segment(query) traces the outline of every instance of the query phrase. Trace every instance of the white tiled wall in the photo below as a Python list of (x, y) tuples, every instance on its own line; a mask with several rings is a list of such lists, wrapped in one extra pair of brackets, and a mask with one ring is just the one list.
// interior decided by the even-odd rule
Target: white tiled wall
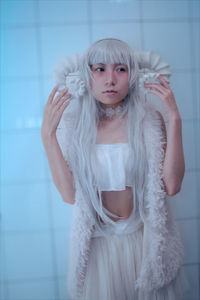
[(1, 54), (3, 59), (1, 61), (1, 66), (2, 74), (6, 77), (13, 79), (18, 77), (22, 77), (24, 78), (33, 76), (34, 78), (38, 76), (38, 60), (37, 53), (38, 55), (37, 44), (37, 31), (35, 26), (31, 27), (32, 26), (22, 26), (16, 27), (13, 25), (3, 27), (2, 24), (1, 39)]
[(200, 161), (199, 157), (200, 149), (200, 60), (200, 1), (192, 0), (90, 0), (40, 1), (0, 0), (0, 20), (1, 34), (0, 53), (1, 57), (0, 68), (1, 74), (0, 93), (1, 167), (1, 197), (0, 226), (1, 230), (0, 253), (0, 300), (67, 300), (66, 289), (66, 278), (69, 232), (73, 207), (64, 203), (54, 185), (40, 137), (40, 130), (43, 114), (43, 110), (49, 94), (54, 85), (52, 79), (52, 69), (56, 61), (64, 56), (84, 51), (95, 40), (106, 37), (114, 37), (124, 39), (136, 50), (151, 50), (160, 54), (171, 66), (172, 73), (171, 84), (183, 122), (183, 138), (186, 166), (186, 172), (180, 193), (169, 199), (175, 214), (185, 248), (185, 254), (183, 266), (190, 279), (193, 291), (187, 300), (199, 300), (200, 240), (200, 208), (199, 195)]
[(62, 57), (66, 55), (71, 55), (80, 52), (80, 49), (86, 49), (89, 42), (89, 24), (82, 24), (81, 25), (79, 21), (78, 25), (71, 24), (67, 25), (49, 26), (51, 27), (45, 26), (41, 26), (40, 33), (40, 44), (41, 50), (40, 54), (42, 58), (41, 72), (43, 76), (49, 76), (51, 73), (53, 67), (58, 60)]

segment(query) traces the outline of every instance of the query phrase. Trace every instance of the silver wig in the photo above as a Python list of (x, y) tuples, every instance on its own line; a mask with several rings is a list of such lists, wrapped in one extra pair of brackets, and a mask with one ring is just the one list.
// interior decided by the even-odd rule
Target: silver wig
[[(144, 106), (145, 102), (139, 92), (139, 66), (133, 50), (128, 44), (121, 40), (110, 38), (106, 38), (93, 43), (83, 55), (80, 68), (81, 77), (86, 86), (86, 93), (78, 102), (78, 112), (75, 117), (73, 133), (69, 148), (69, 156), (70, 166), (74, 176), (84, 192), (84, 197), (94, 209), (94, 214), (101, 217), (104, 223), (108, 223), (112, 224), (114, 221), (106, 215), (103, 210), (102, 203), (101, 192), (95, 180), (95, 170), (93, 170), (91, 158), (94, 153), (97, 135), (97, 130), (100, 119), (100, 103), (94, 97), (91, 91), (90, 83), (92, 78), (92, 74), (90, 66), (101, 62), (105, 64), (109, 63), (113, 64), (116, 63), (128, 65), (129, 81), (129, 91), (124, 100), (127, 107), (127, 124), (126, 129), (128, 140), (131, 150), (132, 161), (130, 163), (131, 174), (133, 174), (133, 187), (137, 195), (141, 195), (144, 191), (145, 179), (146, 157), (143, 139), (142, 120), (144, 116), (145, 112)], [(103, 232), (101, 222), (97, 222), (98, 228)], [(119, 216), (109, 213), (115, 217)], [(136, 198), (135, 203), (136, 206)]]

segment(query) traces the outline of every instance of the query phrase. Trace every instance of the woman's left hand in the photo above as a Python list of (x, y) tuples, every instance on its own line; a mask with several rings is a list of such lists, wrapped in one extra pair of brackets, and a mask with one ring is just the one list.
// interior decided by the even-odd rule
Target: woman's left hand
[(147, 92), (152, 93), (158, 96), (162, 102), (165, 113), (168, 120), (168, 121), (171, 119), (180, 119), (180, 116), (173, 92), (170, 87), (169, 83), (165, 80), (163, 76), (160, 74), (157, 78), (162, 82), (160, 83), (150, 83), (144, 82), (144, 86), (147, 88), (149, 88)]

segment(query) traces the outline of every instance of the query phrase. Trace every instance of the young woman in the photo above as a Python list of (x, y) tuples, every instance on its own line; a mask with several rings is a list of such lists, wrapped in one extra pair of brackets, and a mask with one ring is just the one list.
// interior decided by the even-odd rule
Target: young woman
[(125, 42), (115, 39), (103, 39), (92, 44), (79, 61), (78, 68), (80, 77), (79, 84), (84, 84), (85, 90), (78, 100), (76, 112), (73, 117), (66, 119), (62, 128), (58, 128), (63, 113), (70, 103), (71, 96), (65, 88), (56, 96), (58, 85), (53, 89), (45, 107), (42, 128), (42, 139), (49, 162), (54, 182), (64, 201), (74, 205), (71, 233), (68, 278), (69, 299), (140, 300), (176, 300), (181, 299), (185, 283), (185, 279), (181, 266), (183, 258), (183, 249), (178, 230), (166, 199), (166, 195), (172, 196), (180, 191), (185, 169), (182, 141), (181, 117), (172, 91), (168, 82), (160, 74), (158, 83), (145, 83), (149, 93), (157, 94), (162, 103), (168, 123), (168, 131), (167, 135), (163, 116), (153, 106), (146, 102), (139, 90), (139, 66), (134, 51)]

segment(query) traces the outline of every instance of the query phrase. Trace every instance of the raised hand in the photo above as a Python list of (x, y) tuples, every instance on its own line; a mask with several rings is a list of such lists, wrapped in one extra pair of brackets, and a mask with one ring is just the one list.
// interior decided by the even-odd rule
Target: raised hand
[(68, 89), (66, 87), (54, 100), (54, 97), (58, 89), (58, 86), (55, 86), (52, 91), (45, 106), (44, 110), (42, 127), (41, 128), (41, 134), (43, 139), (50, 137), (52, 137), (56, 135), (56, 130), (59, 123), (62, 115), (67, 106), (69, 105), (70, 101), (65, 101), (71, 98), (71, 94), (67, 94)]
[(180, 117), (180, 115), (178, 109), (173, 92), (170, 87), (169, 83), (165, 80), (163, 76), (160, 74), (158, 77), (161, 83), (144, 83), (145, 88), (149, 88), (147, 92), (152, 93), (158, 96), (162, 102), (165, 113), (166, 116), (168, 120), (173, 119), (179, 119)]

